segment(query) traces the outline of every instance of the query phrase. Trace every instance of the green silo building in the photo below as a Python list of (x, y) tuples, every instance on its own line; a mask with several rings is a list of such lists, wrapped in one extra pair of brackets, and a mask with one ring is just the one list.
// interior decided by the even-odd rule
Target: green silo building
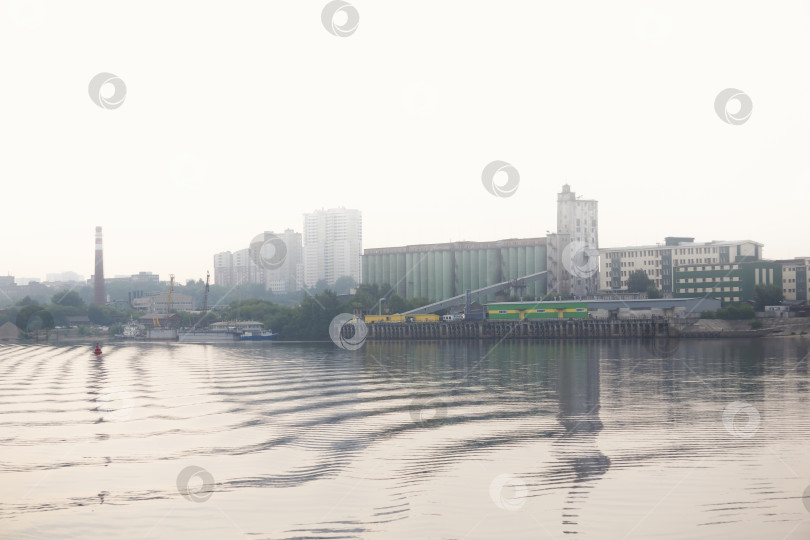
[[(399, 295), (407, 299), (425, 297), (432, 301), (438, 301), (462, 294), (468, 289), (473, 290), (546, 270), (547, 261), (546, 238), (511, 239), (488, 242), (459, 242), (365, 249), (362, 259), (362, 280), (364, 284), (388, 285)], [(542, 279), (527, 285), (526, 298), (542, 298), (546, 293), (546, 280)], [(494, 300), (494, 295), (489, 295), (487, 301)]]

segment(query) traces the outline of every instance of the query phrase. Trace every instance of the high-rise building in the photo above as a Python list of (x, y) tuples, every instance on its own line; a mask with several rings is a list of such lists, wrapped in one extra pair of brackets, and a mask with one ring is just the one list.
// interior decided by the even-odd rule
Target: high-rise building
[(304, 284), (304, 268), (302, 238), (302, 234), (291, 229), (287, 229), (282, 233), (277, 234), (267, 230), (260, 238), (264, 241), (260, 245), (260, 253), (253, 253), (253, 260), (259, 262), (258, 272), (262, 273), (266, 287), (276, 293), (294, 292), (302, 289)]
[(321, 209), (304, 215), (304, 261), (305, 283), (307, 287), (314, 287), (319, 281), (324, 280), (331, 286), (337, 279), (344, 276), (350, 276), (359, 284), (361, 280), (362, 226), (361, 211), (353, 209), (334, 208), (326, 210)]
[(233, 285), (240, 285), (250, 283), (264, 283), (263, 276), (258, 273), (258, 267), (251, 258), (249, 247), (233, 252)]
[(233, 254), (229, 251), (221, 252), (214, 255), (214, 284), (221, 286), (230, 287), (234, 285), (235, 283), (233, 267)]
[(106, 304), (105, 284), (104, 278), (103, 259), (102, 228), (97, 225), (95, 235), (95, 262), (94, 285), (94, 304), (100, 306)]
[(558, 293), (562, 295), (572, 294), (582, 296), (596, 293), (599, 289), (598, 266), (598, 201), (578, 198), (566, 183), (557, 197), (557, 230), (555, 234), (549, 234), (547, 246), (548, 294)]

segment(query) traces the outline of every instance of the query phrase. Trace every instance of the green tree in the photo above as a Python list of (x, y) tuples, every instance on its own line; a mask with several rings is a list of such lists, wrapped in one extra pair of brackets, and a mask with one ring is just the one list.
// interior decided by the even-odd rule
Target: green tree
[(85, 302), (81, 297), (78, 292), (71, 290), (65, 289), (58, 292), (51, 297), (51, 303), (57, 305), (75, 307), (79, 307), (84, 306)]
[(757, 285), (754, 290), (753, 298), (756, 311), (764, 311), (765, 306), (769, 306), (780, 305), (784, 299), (782, 288), (772, 284), (770, 285)]
[(647, 299), (659, 299), (663, 297), (662, 292), (653, 285), (651, 283), (646, 289)]
[(18, 313), (16, 319), (16, 324), (23, 332), (33, 332), (39, 330), (46, 330), (54, 328), (54, 319), (49, 311), (35, 303), (23, 307)]
[(336, 280), (334, 284), (331, 289), (338, 295), (343, 295), (350, 294), (351, 290), (355, 287), (356, 283), (354, 279), (350, 276), (342, 276)]
[(88, 308), (87, 315), (91, 322), (98, 325), (107, 326), (111, 325), (117, 319), (123, 318), (124, 314), (119, 312), (111, 307), (105, 306), (90, 305)]
[(650, 285), (653, 285), (652, 280), (649, 278), (644, 270), (639, 269), (634, 271), (629, 274), (627, 282), (628, 284), (628, 292), (638, 293), (645, 292)]
[(389, 312), (393, 314), (400, 314), (405, 312), (409, 310), (408, 305), (405, 299), (397, 294), (391, 294), (388, 299)]

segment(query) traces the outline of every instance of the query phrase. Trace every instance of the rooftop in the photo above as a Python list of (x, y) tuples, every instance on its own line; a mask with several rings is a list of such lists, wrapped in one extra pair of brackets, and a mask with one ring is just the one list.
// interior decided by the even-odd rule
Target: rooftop
[(727, 246), (749, 243), (762, 247), (764, 246), (764, 244), (750, 240), (738, 240), (734, 241), (718, 240), (714, 240), (706, 242), (679, 242), (673, 245), (665, 245), (664, 243), (660, 243), (652, 245), (643, 245), (616, 247), (604, 248), (599, 249), (600, 252), (608, 252), (624, 250), (662, 249), (664, 248), (685, 247)]

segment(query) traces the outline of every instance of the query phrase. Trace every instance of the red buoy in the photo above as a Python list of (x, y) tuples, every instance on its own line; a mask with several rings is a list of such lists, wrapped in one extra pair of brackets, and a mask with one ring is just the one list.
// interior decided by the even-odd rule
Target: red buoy
[(102, 353), (102, 351), (99, 344), (97, 343), (95, 347), (94, 353), (96, 356), (100, 356)]

